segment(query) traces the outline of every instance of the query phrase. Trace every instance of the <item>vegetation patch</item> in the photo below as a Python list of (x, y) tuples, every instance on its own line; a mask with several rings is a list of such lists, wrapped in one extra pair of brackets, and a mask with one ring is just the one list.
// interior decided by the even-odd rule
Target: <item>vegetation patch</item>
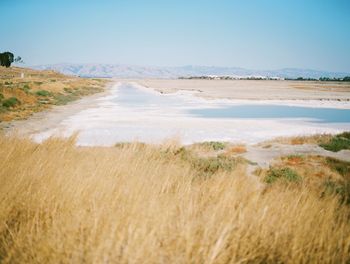
[(30, 87), (28, 84), (26, 84), (20, 89), (22, 90), (26, 93), (28, 94), (29, 93), (31, 88)]
[(350, 205), (350, 182), (346, 181), (348, 182), (335, 181), (327, 180), (324, 184), (324, 191), (322, 194), (322, 196), (327, 195), (337, 195), (341, 203), (343, 203), (347, 205)]
[(200, 158), (196, 158), (191, 161), (191, 165), (198, 171), (205, 174), (206, 175), (212, 175), (217, 172), (220, 171), (231, 171), (235, 168), (237, 164), (237, 160), (223, 156), (220, 155), (216, 157)]
[(79, 97), (70, 94), (66, 95), (65, 95), (61, 93), (57, 93), (59, 94), (55, 94), (54, 97), (55, 102), (53, 103), (56, 105), (66, 105), (68, 103), (73, 101), (77, 99)]
[(20, 101), (15, 97), (11, 97), (7, 99), (2, 101), (2, 106), (7, 108), (14, 107), (19, 104), (20, 104)]
[(344, 149), (350, 149), (350, 132), (345, 132), (340, 134), (339, 134), (331, 138), (329, 142), (325, 143), (319, 144), (319, 146), (329, 151), (336, 152), (337, 152)]
[(37, 90), (35, 94), (39, 96), (44, 96), (44, 97), (52, 95), (52, 93), (46, 90), (39, 90), (38, 92)]
[(183, 147), (181, 147), (173, 153), (182, 160), (190, 164), (190, 166), (202, 176), (210, 176), (220, 171), (224, 171), (228, 172), (235, 169), (239, 163), (244, 163), (244, 159), (229, 157), (225, 155), (220, 155), (212, 157), (201, 157), (195, 154), (191, 151)]
[(270, 168), (268, 172), (267, 171), (267, 175), (264, 180), (265, 180), (266, 183), (273, 183), (277, 181), (278, 180), (282, 180), (288, 182), (300, 182), (302, 179), (298, 174), (297, 172), (290, 168), (286, 167), (284, 168)]
[(336, 171), (342, 176), (346, 179), (350, 181), (350, 162), (348, 162), (344, 161), (329, 157), (327, 157), (326, 160), (327, 164), (332, 170)]
[(212, 141), (207, 141), (209, 142), (204, 142), (200, 144), (203, 146), (209, 148), (216, 151), (221, 150), (223, 150), (227, 145), (228, 144), (224, 142)]

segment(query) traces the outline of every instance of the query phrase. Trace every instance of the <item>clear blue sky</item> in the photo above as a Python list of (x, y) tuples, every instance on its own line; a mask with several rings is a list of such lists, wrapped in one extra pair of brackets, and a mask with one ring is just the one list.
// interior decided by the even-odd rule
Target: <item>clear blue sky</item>
[(256, 69), (276, 69), (286, 67), (308, 68), (324, 70), (350, 72), (350, 1), (346, 0), (212, 0), (137, 1), (132, 0), (0, 0), (0, 27), (1, 33), (0, 50), (9, 50), (22, 57), (27, 65), (46, 64), (66, 62), (86, 63), (90, 62), (169, 66), (194, 65), (235, 66)]

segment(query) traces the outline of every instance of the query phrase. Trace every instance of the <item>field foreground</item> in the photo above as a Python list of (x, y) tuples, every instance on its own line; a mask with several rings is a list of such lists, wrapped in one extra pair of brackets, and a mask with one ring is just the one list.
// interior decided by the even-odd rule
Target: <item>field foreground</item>
[[(350, 237), (349, 206), (336, 194), (327, 192), (304, 181), (278, 181), (271, 183), (275, 178), (260, 178), (246, 175), (247, 160), (225, 153), (215, 157), (201, 157), (196, 147), (187, 150), (169, 141), (158, 147), (139, 143), (119, 144), (114, 147), (75, 147), (74, 137), (67, 139), (50, 139), (40, 144), (16, 137), (0, 136), (0, 263), (99, 263), (103, 262), (122, 263), (233, 263), (241, 262), (290, 263), (344, 263), (350, 261)], [(293, 162), (299, 157), (291, 157)], [(213, 148), (222, 148), (216, 144)]]

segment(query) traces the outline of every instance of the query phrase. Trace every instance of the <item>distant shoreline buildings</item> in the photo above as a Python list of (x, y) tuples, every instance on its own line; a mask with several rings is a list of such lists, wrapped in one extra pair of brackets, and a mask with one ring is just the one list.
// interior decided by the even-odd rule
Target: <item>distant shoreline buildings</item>
[(321, 77), (317, 79), (318, 78), (305, 78), (301, 77), (295, 78), (272, 77), (268, 76), (224, 76), (208, 75), (205, 75), (201, 76), (182, 76), (177, 79), (189, 79), (210, 80), (281, 80), (302, 81), (316, 81), (329, 82), (333, 81), (338, 82), (350, 82), (350, 76), (347, 76), (343, 78), (335, 78)]

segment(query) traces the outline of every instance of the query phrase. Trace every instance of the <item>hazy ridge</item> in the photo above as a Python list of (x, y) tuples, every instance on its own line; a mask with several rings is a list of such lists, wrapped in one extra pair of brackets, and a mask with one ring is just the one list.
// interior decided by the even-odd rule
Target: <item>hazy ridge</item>
[(223, 76), (263, 76), (287, 78), (293, 78), (302, 77), (307, 78), (334, 77), (339, 78), (350, 75), (349, 73), (341, 72), (332, 72), (307, 69), (287, 68), (276, 70), (254, 70), (235, 67), (196, 66), (168, 67), (146, 66), (111, 64), (85, 64), (64, 63), (60, 64), (42, 65), (32, 66), (31, 68), (43, 70), (48, 69), (57, 71), (64, 74), (86, 77), (109, 77), (132, 78), (174, 78), (190, 76), (212, 75)]

